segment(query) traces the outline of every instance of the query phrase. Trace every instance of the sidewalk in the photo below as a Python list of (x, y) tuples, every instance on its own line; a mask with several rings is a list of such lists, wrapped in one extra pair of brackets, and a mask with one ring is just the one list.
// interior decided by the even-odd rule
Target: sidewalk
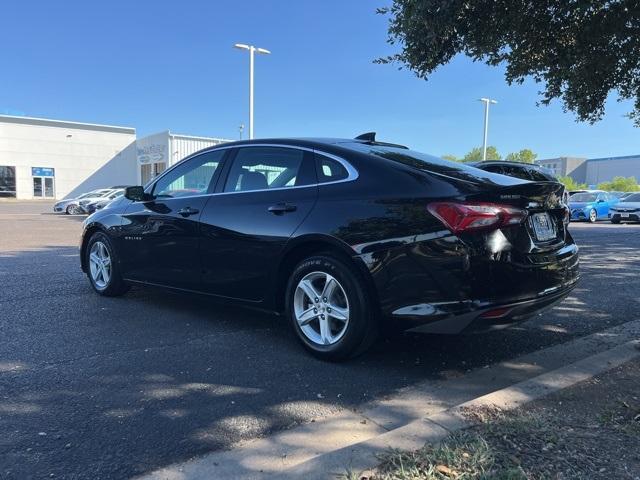
[(637, 358), (619, 367), (569, 388), (557, 392), (510, 412), (494, 408), (467, 409), (465, 416), (477, 425), (450, 435), (439, 444), (426, 446), (418, 451), (385, 453), (376, 471), (362, 474), (348, 473), (345, 478), (363, 480), (437, 480), (454, 478), (519, 480), (536, 479), (640, 479), (640, 360)]

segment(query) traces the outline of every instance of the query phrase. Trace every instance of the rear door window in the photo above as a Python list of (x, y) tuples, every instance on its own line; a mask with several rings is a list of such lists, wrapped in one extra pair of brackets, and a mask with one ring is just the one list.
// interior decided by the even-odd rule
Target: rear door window
[(299, 149), (282, 147), (242, 147), (238, 149), (225, 185), (224, 192), (257, 191), (308, 185), (314, 183), (313, 177), (310, 173), (305, 161), (305, 151)]

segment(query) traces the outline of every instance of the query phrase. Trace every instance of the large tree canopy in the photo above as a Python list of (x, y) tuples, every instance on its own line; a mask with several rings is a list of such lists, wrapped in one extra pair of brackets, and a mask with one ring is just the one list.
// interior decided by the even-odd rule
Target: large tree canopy
[(609, 92), (616, 91), (620, 99), (631, 99), (635, 104), (630, 116), (640, 127), (640, 1), (636, 0), (394, 0), (390, 7), (379, 9), (379, 13), (390, 14), (389, 43), (401, 45), (401, 53), (377, 60), (382, 63), (400, 62), (425, 79), (436, 69), (460, 53), (493, 66), (505, 64), (507, 83), (522, 83), (527, 76), (544, 85), (541, 93), (541, 103), (547, 105), (554, 99), (561, 99), (565, 109), (573, 111), (579, 119), (593, 123), (603, 117), (605, 104)]

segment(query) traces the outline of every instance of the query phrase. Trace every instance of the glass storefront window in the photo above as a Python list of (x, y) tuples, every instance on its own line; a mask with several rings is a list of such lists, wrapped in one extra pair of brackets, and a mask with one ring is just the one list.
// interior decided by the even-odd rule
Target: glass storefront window
[(16, 180), (15, 167), (9, 166), (0, 166), (0, 197), (9, 198), (16, 198)]

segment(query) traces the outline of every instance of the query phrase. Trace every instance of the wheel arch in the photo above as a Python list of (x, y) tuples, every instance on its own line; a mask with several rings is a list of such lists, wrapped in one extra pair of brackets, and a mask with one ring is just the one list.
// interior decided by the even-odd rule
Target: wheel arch
[(377, 294), (370, 272), (363, 261), (355, 256), (354, 250), (348, 245), (333, 237), (324, 235), (307, 235), (290, 241), (283, 253), (274, 275), (274, 309), (279, 312), (284, 311), (285, 296), (288, 280), (296, 265), (304, 259), (317, 254), (324, 253), (330, 254), (341, 260), (347, 265), (352, 267), (364, 282), (375, 304), (379, 305)]
[(83, 272), (87, 272), (86, 256), (85, 254), (88, 243), (92, 236), (98, 231), (102, 232), (106, 234), (105, 230), (99, 223), (93, 223), (85, 227), (82, 238), (80, 248), (80, 252), (81, 268)]

